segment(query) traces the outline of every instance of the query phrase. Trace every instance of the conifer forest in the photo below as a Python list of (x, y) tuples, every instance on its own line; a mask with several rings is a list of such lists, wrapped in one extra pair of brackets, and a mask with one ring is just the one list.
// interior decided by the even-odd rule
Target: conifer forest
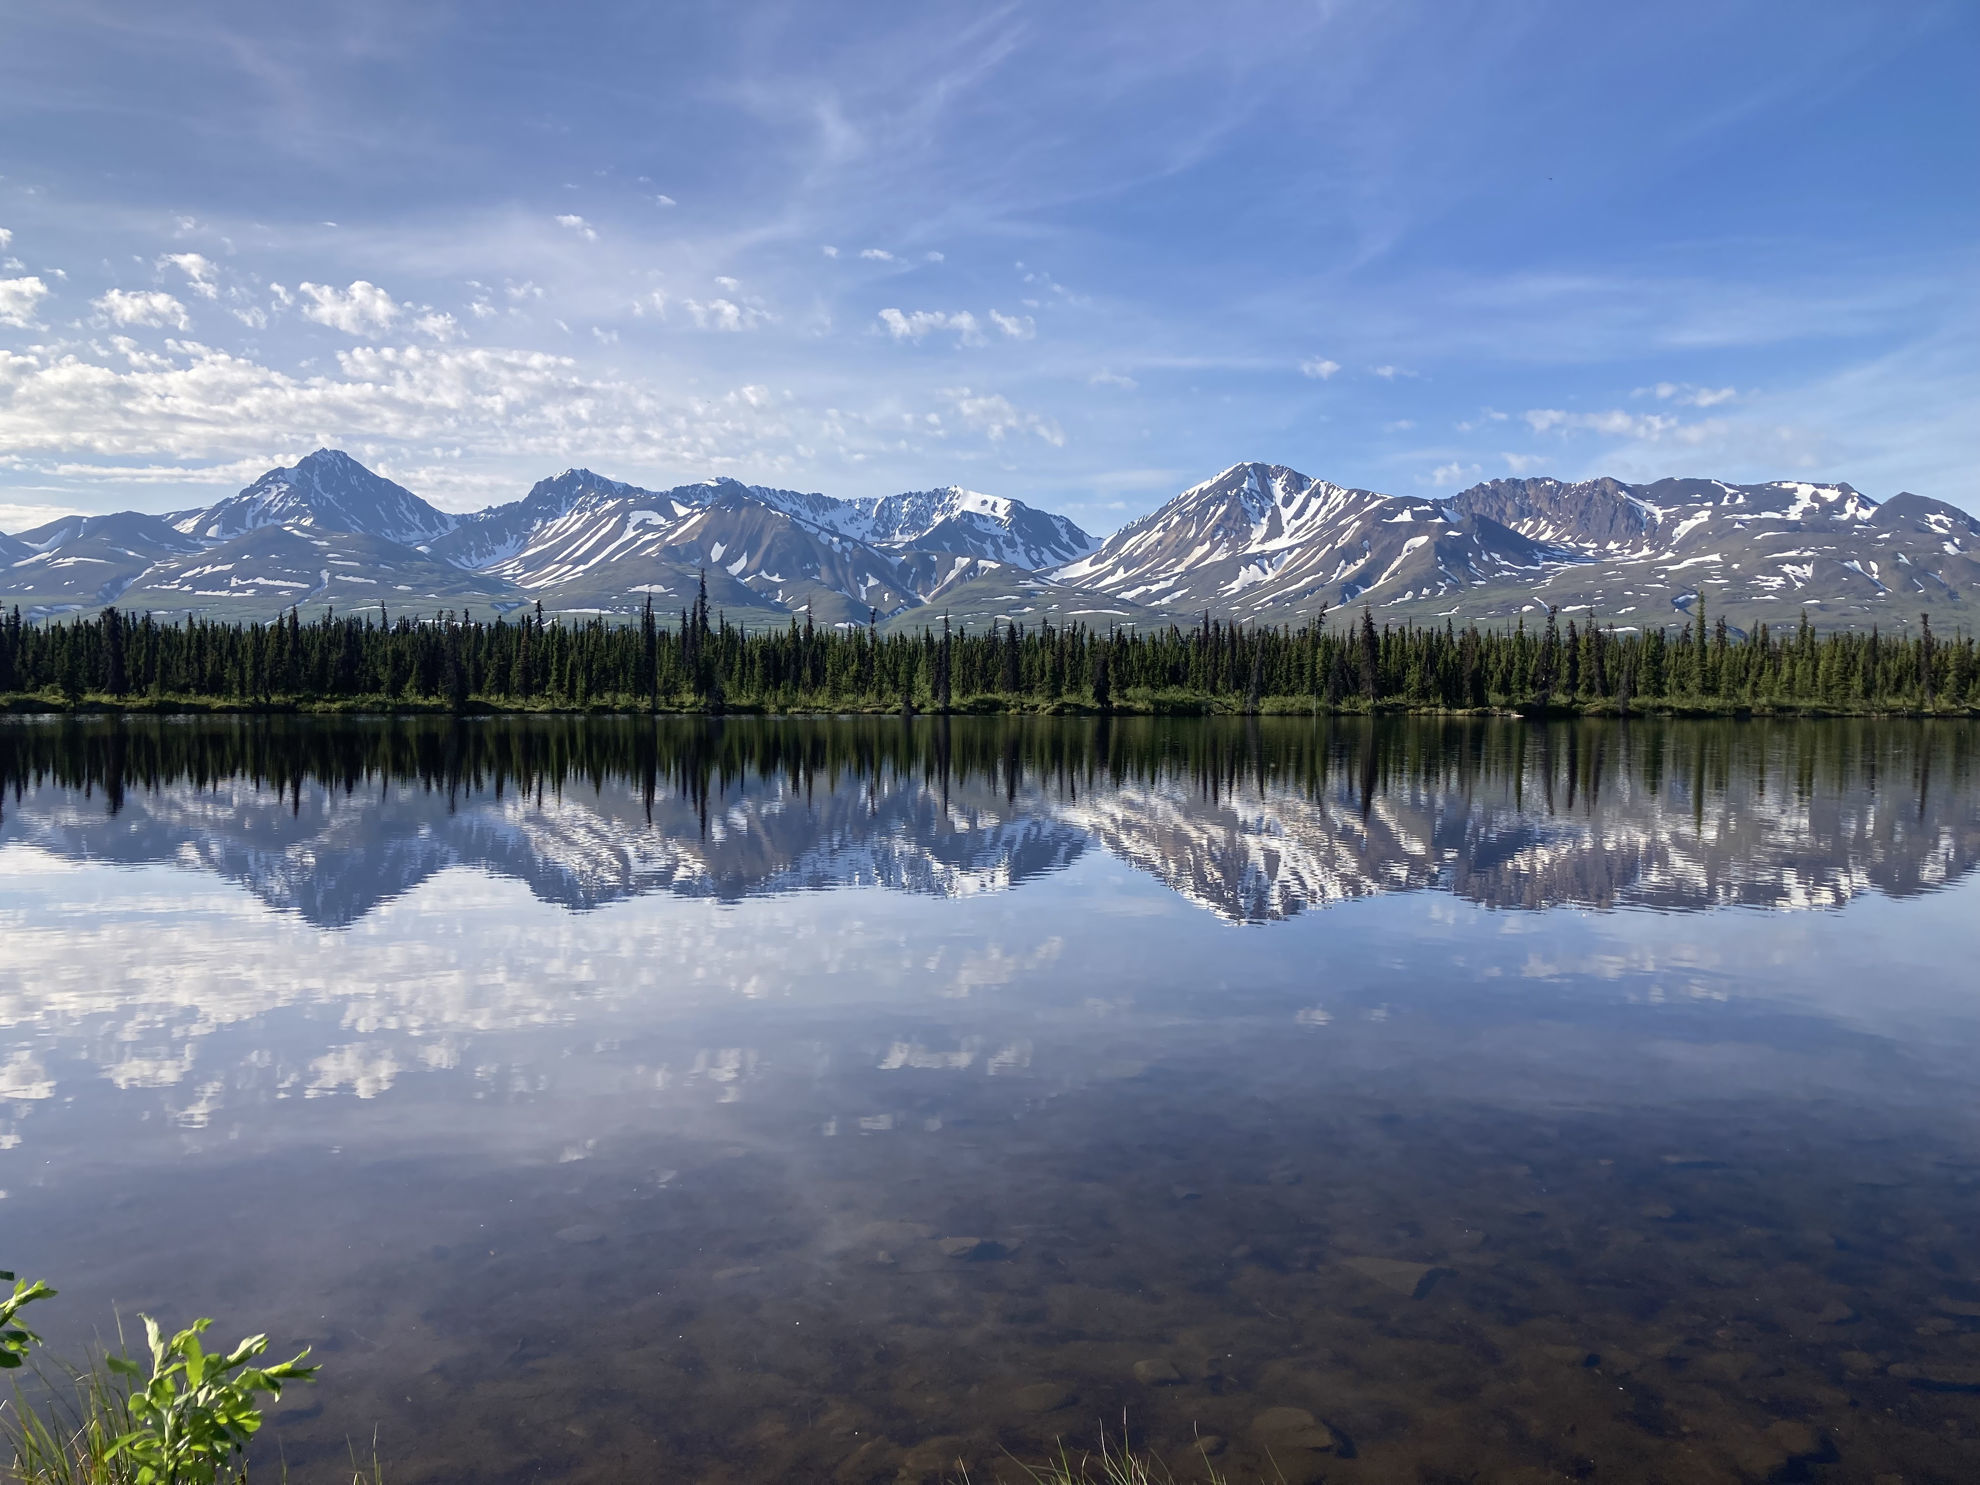
[(304, 623), (294, 611), (272, 624), (165, 621), (108, 608), (95, 617), (29, 625), (17, 610), (0, 623), (0, 695), (7, 709), (576, 711), (787, 712), (828, 711), (1223, 713), (1338, 711), (1970, 713), (1980, 708), (1980, 661), (1971, 635), (1935, 636), (1926, 620), (1904, 637), (1846, 631), (1818, 633), (1809, 622), (1737, 634), (1699, 611), (1680, 627), (1623, 631), (1554, 614), (1507, 629), (1379, 625), (1370, 611), (1287, 626), (1250, 626), (1214, 618), (1150, 631), (1001, 623), (976, 631), (931, 624), (914, 633), (793, 623), (786, 629), (747, 630), (710, 616), (705, 599), (664, 621), (650, 609), (636, 622), (546, 620), (539, 610), (487, 623), (441, 614), (420, 618), (351, 614)]

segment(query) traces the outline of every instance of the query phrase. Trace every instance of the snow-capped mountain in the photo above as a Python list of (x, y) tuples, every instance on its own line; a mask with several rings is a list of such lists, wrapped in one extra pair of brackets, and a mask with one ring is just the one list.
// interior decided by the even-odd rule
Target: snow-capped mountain
[(313, 527), (269, 524), (188, 555), (164, 559), (147, 569), (118, 600), (128, 608), (161, 612), (206, 610), (238, 619), (268, 620), (295, 605), (326, 605), (337, 611), (382, 608), (387, 615), (468, 606), (485, 610), (519, 606), (506, 584), (482, 574), (457, 568), (417, 550), (373, 535)]
[(1926, 610), (1954, 624), (1969, 621), (1980, 579), (1980, 520), (1957, 507), (1904, 492), (1882, 505), (1843, 483), (1512, 479), (1489, 481), (1442, 500), (1390, 495), (1315, 479), (1281, 465), (1238, 463), (1097, 543), (1069, 519), (957, 486), (854, 500), (715, 478), (656, 492), (576, 468), (536, 484), (524, 498), (465, 517), (442, 512), (336, 450), (321, 450), (203, 511), (68, 518), (0, 541), (0, 595), (39, 617), (118, 602), (233, 619), (264, 619), (293, 603), (495, 615), (538, 602), (548, 611), (629, 617), (649, 603), (671, 615), (692, 601), (705, 574), (711, 603), (737, 622), (928, 623), (938, 607), (956, 623), (1075, 621), (1099, 627), (1163, 624), (1205, 613), (1252, 622), (1296, 622), (1328, 607), (1370, 605), (1385, 621), (1508, 620), (1549, 609), (1627, 626), (1680, 622), (1704, 607), (1738, 627), (1794, 621), (1806, 610), (1819, 626), (1904, 626)]
[(1605, 479), (1568, 485), (1554, 480), (1503, 480), (1465, 490), (1449, 502), (1451, 508), (1497, 520), (1581, 560), (1553, 567), (1535, 581), (1472, 604), (1483, 615), (1514, 613), (1527, 603), (1588, 611), (1626, 623), (1664, 623), (1702, 594), (1707, 608), (1739, 624), (1794, 621), (1804, 608), (1821, 624), (1906, 624), (1922, 610), (1948, 611), (1955, 620), (1969, 612), (1980, 583), (1980, 521), (1957, 507), (1904, 492), (1881, 505), (1848, 485), (1787, 481), (1742, 485), (1703, 479), (1668, 479), (1640, 486)]
[(240, 493), (201, 511), (182, 513), (172, 521), (180, 531), (206, 541), (224, 540), (261, 527), (279, 525), (307, 527), (369, 535), (411, 546), (430, 541), (452, 530), (458, 518), (436, 509), (410, 491), (370, 471), (342, 451), (319, 449), (290, 468), (273, 468)]
[(657, 609), (678, 608), (691, 599), (705, 570), (712, 603), (742, 619), (760, 612), (788, 616), (810, 608), (819, 622), (867, 622), (870, 609), (886, 616), (921, 603), (896, 556), (793, 515), (758, 489), (725, 479), (666, 492), (592, 493), (530, 531), (519, 550), (486, 570), (549, 608), (634, 613), (652, 596)]
[(855, 501), (716, 478), (656, 493), (574, 469), (536, 486), (525, 500), (468, 518), (430, 548), (434, 555), (502, 577), (549, 608), (631, 613), (651, 596), (658, 608), (678, 607), (693, 596), (706, 569), (712, 602), (739, 617), (809, 611), (818, 622), (863, 623), (873, 613), (886, 618), (935, 601), (951, 589), (1004, 567), (1030, 571), (1090, 550), (1093, 540), (1071, 522), (1013, 501), (949, 488)]
[(1117, 532), (1089, 555), (1055, 570), (1056, 579), (1173, 610), (1279, 618), (1307, 614), (1324, 604), (1440, 596), (1544, 570), (1559, 554), (1491, 519), (1458, 511), (1447, 504), (1340, 487), (1278, 465), (1236, 464)]
[(460, 567), (483, 569), (517, 556), (539, 529), (570, 514), (582, 505), (647, 496), (649, 492), (598, 475), (586, 469), (568, 469), (557, 476), (537, 482), (523, 499), (459, 518), (454, 529), (427, 545), (434, 556)]
[(13, 541), (27, 553), (0, 569), (0, 592), (26, 608), (52, 610), (85, 608), (113, 602), (155, 563), (199, 550), (201, 543), (177, 530), (163, 518), (133, 511), (99, 516), (68, 516), (25, 532)]
[(1038, 570), (1076, 560), (1094, 549), (1097, 541), (1065, 517), (1038, 510), (1011, 499), (982, 494), (954, 485), (931, 490), (847, 501), (864, 519), (864, 528), (845, 531), (884, 548), (955, 553), (1029, 570)]
[(1824, 625), (1911, 622), (1922, 608), (1965, 615), (1980, 584), (1980, 520), (1953, 506), (1904, 493), (1883, 506), (1848, 486), (1793, 482), (1741, 485), (1703, 479), (1669, 479), (1638, 487), (1607, 478), (1572, 484), (1549, 479), (1499, 480), (1439, 501), (1342, 488), (1276, 465), (1240, 464), (1174, 498), (1154, 513), (1122, 528), (1087, 557), (1053, 570), (1052, 578), (1171, 610), (1280, 621), (1309, 614), (1320, 605), (1365, 604), (1396, 620), (1507, 619), (1552, 606), (1627, 625), (1681, 621), (1702, 592), (1706, 607), (1738, 624), (1795, 621), (1803, 608)]

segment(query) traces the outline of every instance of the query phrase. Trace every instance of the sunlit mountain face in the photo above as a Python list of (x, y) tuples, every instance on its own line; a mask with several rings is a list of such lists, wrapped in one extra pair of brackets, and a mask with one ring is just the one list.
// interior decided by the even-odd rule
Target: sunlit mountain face
[(1049, 722), (1008, 719), (841, 722), (653, 720), (330, 723), (263, 719), (215, 723), (29, 722), (0, 728), (0, 843), (23, 842), (64, 860), (178, 865), (225, 879), (260, 901), (318, 926), (347, 926), (451, 867), (524, 883), (538, 900), (577, 911), (655, 892), (731, 901), (795, 891), (876, 889), (945, 897), (1033, 890), (1089, 850), (1102, 850), (1232, 923), (1266, 923), (1345, 901), (1399, 891), (1441, 891), (1490, 908), (1835, 908), (1869, 891), (1901, 896), (1949, 884), (1980, 860), (1972, 729), (1903, 723), (1552, 725), (1467, 721)]

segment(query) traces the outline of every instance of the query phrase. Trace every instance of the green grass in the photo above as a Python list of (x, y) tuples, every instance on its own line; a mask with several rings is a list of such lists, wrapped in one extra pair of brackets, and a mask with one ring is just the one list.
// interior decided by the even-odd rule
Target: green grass
[[(1234, 1485), (1229, 1478), (1218, 1471), (1206, 1451), (1199, 1454), (1202, 1473), (1179, 1477), (1163, 1459), (1151, 1452), (1136, 1452), (1125, 1440), (1111, 1440), (1103, 1430), (1097, 1451), (1073, 1453), (1060, 1441), (1055, 1456), (1036, 1464), (1013, 1458), (1010, 1463), (1014, 1474), (999, 1473), (995, 1478), (999, 1485), (1008, 1479), (1016, 1485)], [(967, 1468), (960, 1463), (950, 1485), (976, 1485)], [(1274, 1482), (1261, 1481), (1258, 1485), (1282, 1485), (1282, 1475)]]

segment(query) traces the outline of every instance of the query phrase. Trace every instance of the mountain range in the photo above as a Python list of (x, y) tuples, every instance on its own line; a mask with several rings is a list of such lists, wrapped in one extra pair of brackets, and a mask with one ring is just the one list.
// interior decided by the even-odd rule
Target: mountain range
[(420, 615), (446, 609), (486, 618), (539, 604), (549, 613), (627, 618), (650, 602), (666, 617), (689, 605), (705, 575), (710, 603), (735, 622), (924, 625), (945, 614), (958, 623), (1076, 621), (1100, 628), (1196, 621), (1205, 613), (1255, 623), (1299, 623), (1327, 609), (1368, 605), (1384, 620), (1509, 622), (1559, 609), (1628, 628), (1687, 621), (1699, 603), (1739, 628), (1809, 618), (1820, 627), (1902, 627), (1928, 611), (1947, 629), (1967, 623), (1980, 574), (1980, 520), (1954, 505), (1903, 492), (1880, 504), (1845, 484), (1521, 479), (1492, 480), (1438, 500), (1333, 485), (1279, 465), (1238, 463), (1099, 541), (1060, 515), (956, 486), (855, 500), (716, 479), (654, 492), (576, 468), (537, 483), (522, 499), (465, 516), (444, 512), (341, 452), (324, 448), (209, 507), (168, 513), (71, 516), (0, 539), (0, 600), (38, 619), (116, 604), (172, 617), (266, 620), (292, 607)]

